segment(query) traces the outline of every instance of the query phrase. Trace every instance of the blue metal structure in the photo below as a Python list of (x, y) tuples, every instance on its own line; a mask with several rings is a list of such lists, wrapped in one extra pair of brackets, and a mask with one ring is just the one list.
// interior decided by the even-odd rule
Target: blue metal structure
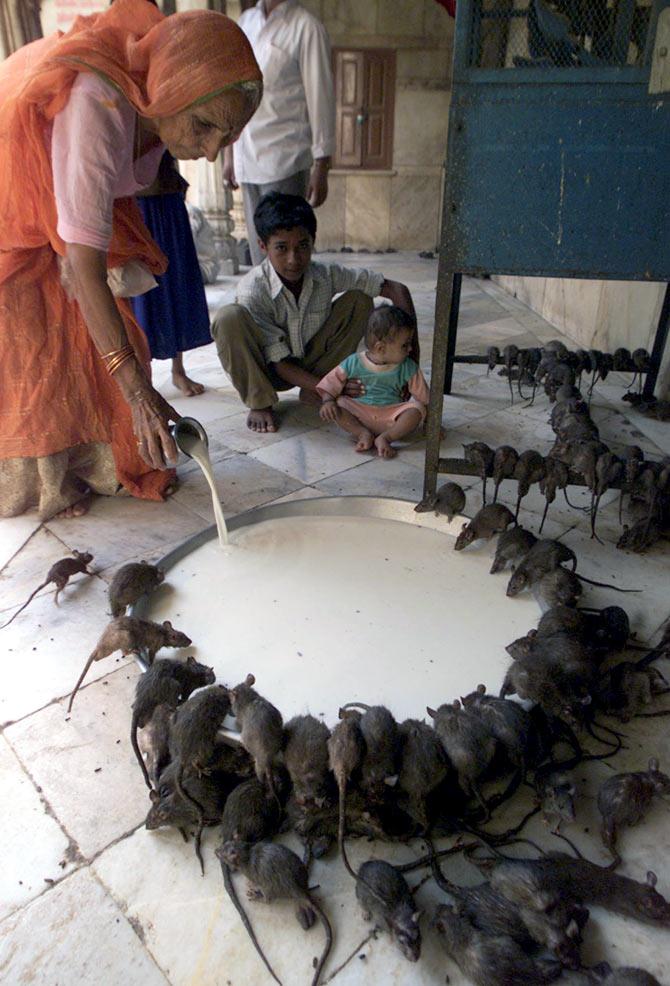
[[(439, 432), (443, 393), (450, 392), (456, 340), (461, 273), (635, 280), (670, 281), (670, 94), (648, 94), (653, 45), (658, 19), (669, 0), (483, 0), (458, 0), (437, 298), (425, 485), (433, 493), (439, 465)], [(654, 366), (647, 378), (646, 393), (653, 392), (670, 316), (670, 297), (667, 293), (653, 355)]]

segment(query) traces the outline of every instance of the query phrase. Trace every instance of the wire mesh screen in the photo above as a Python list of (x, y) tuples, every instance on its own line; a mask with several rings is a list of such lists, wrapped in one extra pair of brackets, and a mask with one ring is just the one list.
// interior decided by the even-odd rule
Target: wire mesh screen
[(476, 0), (474, 5), (470, 65), (479, 68), (498, 68), (553, 67), (568, 68), (618, 66), (642, 66), (648, 63), (651, 49), (649, 34), (652, 0)]

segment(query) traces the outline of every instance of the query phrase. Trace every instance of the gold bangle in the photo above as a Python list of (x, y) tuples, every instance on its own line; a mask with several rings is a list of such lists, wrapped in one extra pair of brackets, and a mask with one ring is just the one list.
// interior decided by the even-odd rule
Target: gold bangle
[(133, 351), (133, 347), (127, 343), (126, 345), (116, 350), (113, 350), (105, 354), (100, 354), (100, 358), (105, 362), (109, 361), (118, 356), (127, 352)]
[(122, 365), (135, 356), (134, 349), (133, 351), (131, 346), (131, 352), (126, 352), (116, 357), (115, 360), (109, 361), (106, 367), (109, 374), (114, 375)]

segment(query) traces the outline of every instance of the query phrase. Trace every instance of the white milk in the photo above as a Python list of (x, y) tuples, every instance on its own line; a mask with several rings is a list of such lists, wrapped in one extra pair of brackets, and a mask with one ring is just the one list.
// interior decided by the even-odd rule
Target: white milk
[(285, 719), (308, 711), (334, 724), (340, 705), (352, 700), (386, 704), (399, 720), (407, 717), (426, 718), (426, 707), (448, 702), (485, 683), (489, 691), (497, 694), (510, 661), (504, 647), (537, 624), (540, 609), (530, 596), (508, 599), (504, 592), (510, 574), (488, 575), (494, 544), (480, 542), (462, 552), (453, 551), (454, 534), (393, 520), (350, 516), (305, 516), (267, 520), (232, 532), (234, 552), (222, 553), (213, 541), (201, 546), (165, 573), (169, 590), (154, 596), (146, 616), (155, 620), (169, 619), (193, 639), (196, 659), (214, 667), (218, 680), (232, 687), (253, 671), (258, 689), (280, 709)]
[(221, 505), (206, 444), (195, 431), (184, 429), (179, 434), (179, 444), (182, 451), (198, 463), (205, 477), (210, 488), (214, 514), (220, 547), (228, 546), (228, 531)]

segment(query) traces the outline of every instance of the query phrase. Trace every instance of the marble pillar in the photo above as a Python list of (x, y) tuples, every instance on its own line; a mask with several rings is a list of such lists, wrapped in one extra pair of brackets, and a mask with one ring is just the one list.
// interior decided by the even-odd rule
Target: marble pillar
[(219, 155), (215, 163), (211, 164), (204, 159), (197, 160), (197, 202), (214, 231), (214, 237), (221, 259), (221, 273), (226, 274), (239, 274), (239, 265), (236, 241), (232, 235), (235, 225), (231, 212), (233, 204), (232, 191), (225, 186), (223, 176), (223, 156)]

